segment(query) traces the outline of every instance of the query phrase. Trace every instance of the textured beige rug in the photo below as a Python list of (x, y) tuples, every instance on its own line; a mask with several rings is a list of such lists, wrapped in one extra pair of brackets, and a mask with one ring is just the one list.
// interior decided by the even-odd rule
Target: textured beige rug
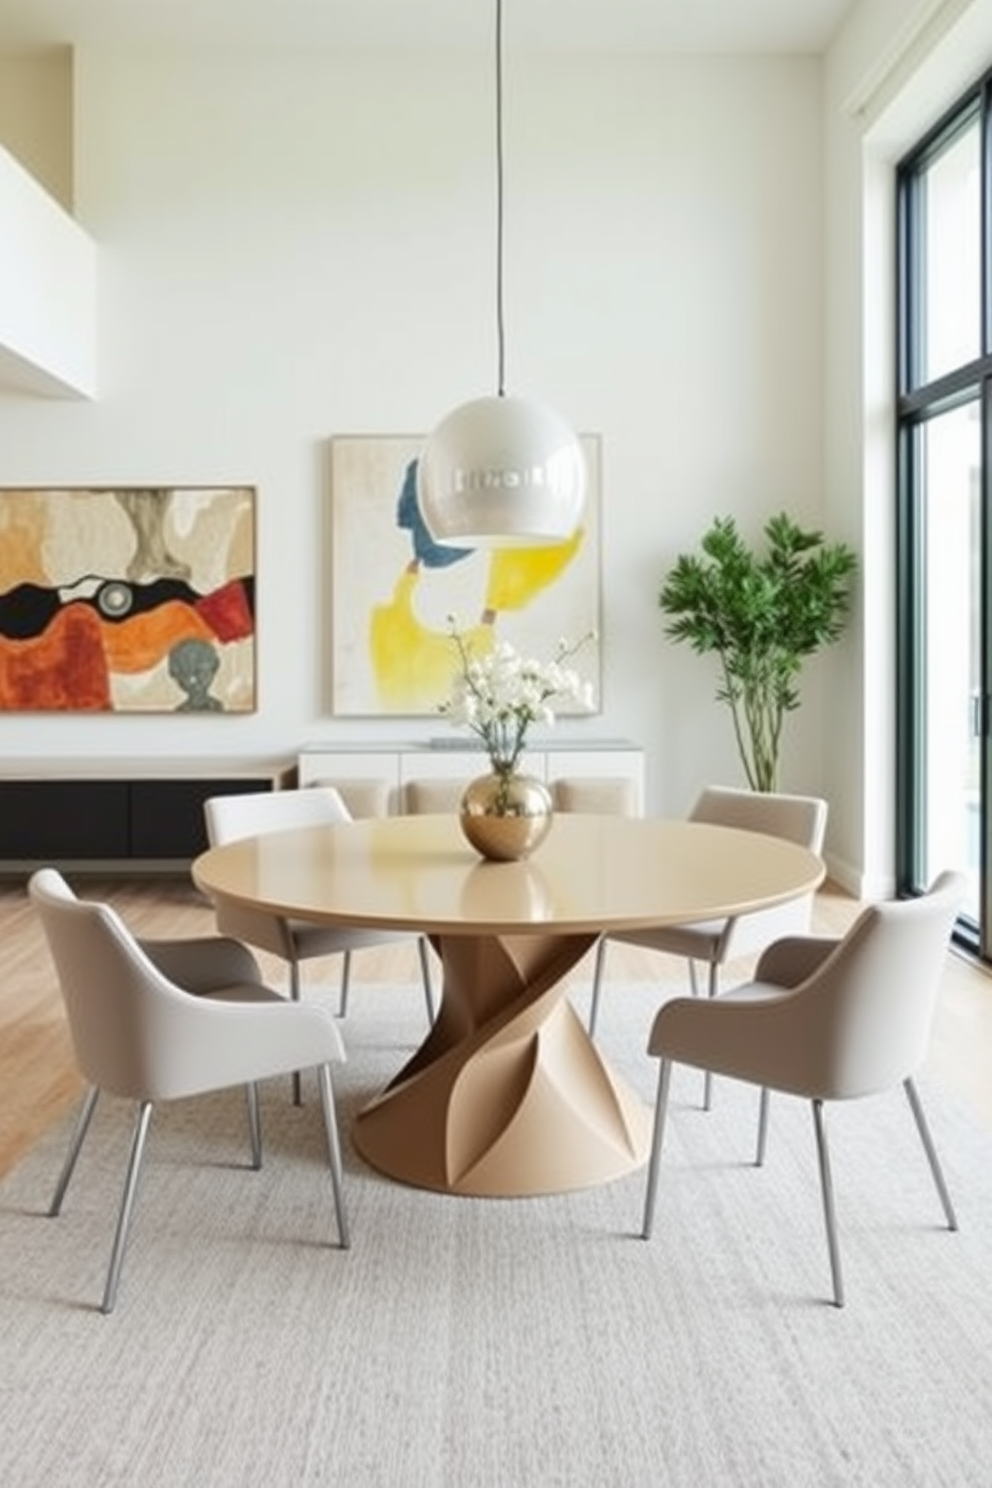
[[(699, 1111), (700, 1076), (682, 1070), (676, 1086), (654, 1241), (638, 1240), (643, 1175), (572, 1196), (520, 1201), (452, 1200), (380, 1180), (345, 1147), (353, 1250), (337, 1251), (316, 1094), (298, 1111), (281, 1083), (263, 1095), (267, 1158), (261, 1174), (249, 1171), (240, 1091), (161, 1109), (155, 1121), (116, 1313), (98, 1313), (131, 1116), (109, 1100), (99, 1112), (60, 1220), (43, 1217), (67, 1133), (54, 1131), (0, 1188), (0, 1480), (17, 1488), (340, 1485), (344, 1488), (710, 1488), (715, 1485), (964, 1488), (988, 1482), (992, 1439), (992, 1140), (933, 1086), (921, 1086), (963, 1227), (949, 1235), (900, 1094), (830, 1113), (848, 1305), (842, 1313), (831, 1306), (810, 1118), (799, 1102), (774, 1103), (768, 1166), (752, 1168), (755, 1092), (719, 1081), (712, 1113)], [(396, 1069), (422, 1033), (422, 1007), (412, 990), (358, 987), (345, 1029), (351, 1057), (337, 1080), (344, 1119)], [(632, 1084), (651, 1098), (655, 1068), (641, 1051), (658, 989), (612, 986), (602, 1014), (601, 1041)]]

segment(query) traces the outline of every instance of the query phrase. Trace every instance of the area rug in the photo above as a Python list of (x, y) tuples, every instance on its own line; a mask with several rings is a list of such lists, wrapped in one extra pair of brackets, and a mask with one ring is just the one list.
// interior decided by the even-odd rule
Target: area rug
[[(0, 1480), (17, 1488), (339, 1485), (343, 1488), (763, 1488), (939, 1488), (985, 1484), (992, 1455), (992, 1140), (942, 1089), (920, 1082), (962, 1227), (949, 1234), (901, 1092), (829, 1112), (848, 1306), (832, 1307), (809, 1109), (796, 1100), (774, 1101), (767, 1166), (752, 1166), (757, 1092), (721, 1079), (709, 1114), (700, 1110), (701, 1076), (677, 1071), (653, 1241), (638, 1239), (644, 1173), (579, 1194), (524, 1200), (460, 1200), (405, 1188), (371, 1173), (345, 1139), (352, 1250), (337, 1250), (316, 1090), (294, 1109), (286, 1081), (263, 1091), (264, 1169), (249, 1170), (241, 1091), (179, 1103), (156, 1113), (115, 1314), (98, 1312), (129, 1137), (130, 1111), (110, 1099), (99, 1110), (60, 1219), (44, 1217), (68, 1132), (63, 1123), (0, 1186)], [(343, 1124), (397, 1070), (424, 1033), (416, 988), (361, 986), (344, 1027), (350, 1057), (336, 1077)], [(656, 1069), (643, 1050), (659, 987), (611, 984), (601, 1009), (600, 1045), (632, 1086), (651, 1100)]]

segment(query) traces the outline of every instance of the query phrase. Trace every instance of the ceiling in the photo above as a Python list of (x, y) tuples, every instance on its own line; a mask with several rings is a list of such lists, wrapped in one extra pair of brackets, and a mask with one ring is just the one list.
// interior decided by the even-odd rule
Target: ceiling
[[(17, 51), (61, 44), (302, 47), (472, 48), (491, 43), (494, 0), (0, 0), (0, 50)], [(854, 0), (505, 0), (504, 34), (507, 47), (562, 50), (706, 52), (823, 52)]]

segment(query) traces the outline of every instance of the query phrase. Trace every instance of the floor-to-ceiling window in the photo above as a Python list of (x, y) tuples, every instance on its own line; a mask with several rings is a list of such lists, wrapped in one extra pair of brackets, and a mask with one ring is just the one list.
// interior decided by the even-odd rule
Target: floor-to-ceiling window
[(957, 937), (992, 959), (989, 856), (992, 849), (992, 775), (988, 763), (992, 682), (992, 528), (989, 507), (989, 426), (992, 391), (990, 248), (989, 126), (992, 72), (902, 161), (898, 173), (899, 241), (899, 604), (898, 865), (901, 889), (920, 892), (943, 867), (960, 867), (968, 874), (969, 890)]

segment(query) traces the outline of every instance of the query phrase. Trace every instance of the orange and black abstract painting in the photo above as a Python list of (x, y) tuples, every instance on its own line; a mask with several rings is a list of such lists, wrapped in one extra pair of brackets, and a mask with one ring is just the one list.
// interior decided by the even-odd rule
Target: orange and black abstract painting
[(255, 490), (248, 487), (150, 487), (136, 488), (0, 489), (0, 712), (110, 712), (247, 713), (255, 710)]

